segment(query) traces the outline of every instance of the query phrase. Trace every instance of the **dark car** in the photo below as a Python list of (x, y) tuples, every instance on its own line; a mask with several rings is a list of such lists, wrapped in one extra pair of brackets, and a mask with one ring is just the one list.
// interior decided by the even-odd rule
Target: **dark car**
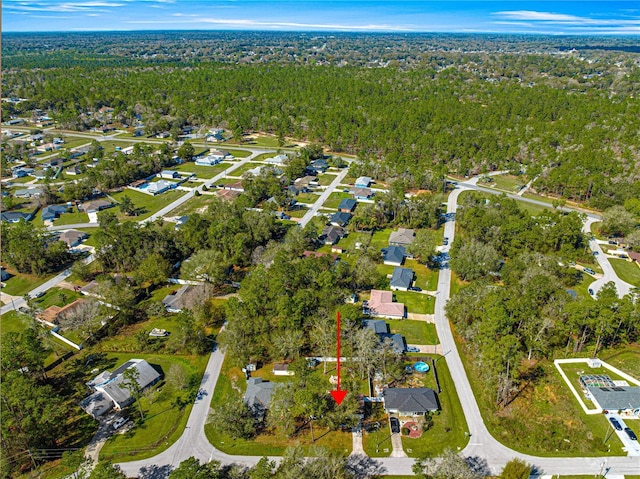
[(390, 418), (390, 422), (391, 432), (394, 433), (400, 433), (400, 424), (398, 419), (394, 417), (392, 417)]
[(626, 427), (625, 429), (624, 427), (624, 431), (628, 436), (631, 440), (637, 441), (637, 437), (636, 435), (630, 428)]
[(421, 350), (417, 347), (413, 346), (408, 346), (407, 348), (407, 352), (414, 353), (419, 353), (420, 351)]
[(610, 417), (609, 420), (615, 430), (619, 431), (622, 430), (622, 426), (621, 425), (616, 418)]
[(588, 290), (589, 294), (593, 296), (594, 294), (594, 290), (590, 288)]
[(416, 286), (412, 286), (408, 288), (410, 291), (421, 292), (422, 290), (422, 288)]

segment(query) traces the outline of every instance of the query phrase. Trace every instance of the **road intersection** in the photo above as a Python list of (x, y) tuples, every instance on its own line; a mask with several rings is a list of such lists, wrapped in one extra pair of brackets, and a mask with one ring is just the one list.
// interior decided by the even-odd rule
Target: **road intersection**
[[(514, 458), (520, 458), (533, 465), (538, 474), (600, 474), (605, 463), (610, 474), (637, 474), (640, 467), (640, 462), (637, 457), (555, 457), (537, 457), (519, 453), (500, 443), (490, 434), (484, 422), (461, 360), (445, 311), (445, 306), (450, 296), (451, 272), (446, 262), (440, 271), (435, 306), (435, 319), (437, 332), (445, 354), (446, 361), (457, 390), (467, 422), (470, 441), (461, 453), (486, 467), (487, 472), (498, 474), (506, 462)], [(182, 460), (194, 455), (202, 461), (215, 460), (228, 464), (254, 465), (260, 458), (259, 456), (229, 455), (212, 447), (204, 434), (210, 403), (209, 395), (213, 394), (224, 357), (222, 352), (216, 348), (211, 355), (201, 386), (208, 395), (196, 400), (183, 436), (172, 446), (164, 452), (150, 459), (118, 464), (128, 476), (137, 476), (156, 469), (160, 475), (153, 477), (167, 477), (162, 474), (178, 466)], [(376, 459), (388, 474), (412, 475), (414, 460), (410, 458), (391, 457)], [(447, 213), (455, 213), (460, 192), (476, 189), (475, 185), (461, 183), (450, 195), (447, 202)], [(446, 254), (455, 235), (455, 220), (445, 222), (444, 235), (450, 239), (444, 250)]]

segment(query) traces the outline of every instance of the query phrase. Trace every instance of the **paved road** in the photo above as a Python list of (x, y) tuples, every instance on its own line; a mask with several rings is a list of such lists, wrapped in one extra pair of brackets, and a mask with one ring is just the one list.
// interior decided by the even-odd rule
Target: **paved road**
[(299, 226), (304, 227), (316, 214), (335, 189), (342, 181), (347, 175), (349, 171), (349, 169), (345, 167), (336, 177), (331, 183), (323, 192), (316, 201), (309, 209), (302, 218), (299, 222)]
[[(631, 292), (631, 290), (634, 286), (624, 281), (618, 277), (610, 262), (608, 257), (604, 253), (600, 245), (596, 239), (590, 239), (589, 244), (591, 250), (598, 253), (595, 257), (603, 271), (602, 277), (591, 283), (590, 288), (593, 289), (595, 294), (608, 282), (612, 282), (615, 284), (619, 298), (622, 297)], [(595, 218), (590, 217), (586, 219), (583, 228), (583, 232), (586, 234), (591, 235), (591, 225), (599, 220)]]

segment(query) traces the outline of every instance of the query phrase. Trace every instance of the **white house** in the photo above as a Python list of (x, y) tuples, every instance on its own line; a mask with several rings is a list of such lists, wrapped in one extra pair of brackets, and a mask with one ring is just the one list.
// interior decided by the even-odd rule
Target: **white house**
[(95, 378), (86, 384), (95, 392), (80, 402), (80, 407), (93, 417), (96, 418), (100, 416), (113, 408), (120, 410), (134, 402), (134, 398), (131, 392), (125, 385), (125, 379), (124, 374), (126, 370), (132, 369), (137, 371), (137, 383), (143, 390), (154, 384), (160, 380), (161, 376), (149, 363), (142, 359), (130, 359), (111, 373), (104, 371)]
[(213, 166), (221, 162), (222, 158), (210, 155), (206, 155), (208, 156), (198, 158), (194, 161), (196, 165), (205, 166)]

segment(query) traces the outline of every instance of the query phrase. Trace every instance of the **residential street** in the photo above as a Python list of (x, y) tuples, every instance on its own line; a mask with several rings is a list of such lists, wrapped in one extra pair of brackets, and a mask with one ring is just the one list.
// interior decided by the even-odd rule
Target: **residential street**
[(302, 218), (298, 223), (300, 227), (304, 227), (316, 214), (335, 189), (347, 175), (349, 171), (348, 168), (344, 168), (324, 191), (312, 206), (308, 210)]
[[(448, 320), (445, 315), (445, 305), (450, 296), (451, 271), (445, 263), (439, 275), (435, 307), (435, 322), (438, 335), (466, 417), (471, 441), (462, 452), (465, 456), (477, 459), (480, 463), (484, 463), (489, 472), (498, 474), (506, 462), (517, 456), (535, 466), (540, 474), (596, 474), (601, 471), (605, 460), (611, 474), (637, 474), (639, 465), (637, 457), (621, 457), (560, 458), (535, 457), (519, 453), (501, 444), (491, 436), (485, 425), (458, 352)], [(259, 460), (259, 456), (230, 456), (214, 449), (203, 434), (211, 397), (221, 369), (223, 354), (216, 349), (211, 356), (201, 386), (208, 394), (196, 401), (183, 436), (168, 450), (150, 459), (119, 464), (127, 474), (133, 476), (144, 473), (144, 477), (166, 477), (169, 468), (178, 466), (181, 461), (193, 455), (201, 460), (215, 459), (225, 463), (252, 465)], [(377, 460), (389, 474), (412, 475), (413, 458), (391, 457)], [(462, 183), (449, 195), (447, 213), (456, 213), (459, 193), (467, 189), (474, 189)], [(443, 234), (449, 238), (449, 244), (444, 249), (447, 253), (455, 235), (455, 221), (447, 221)], [(147, 475), (151, 469), (155, 469), (159, 475)]]

